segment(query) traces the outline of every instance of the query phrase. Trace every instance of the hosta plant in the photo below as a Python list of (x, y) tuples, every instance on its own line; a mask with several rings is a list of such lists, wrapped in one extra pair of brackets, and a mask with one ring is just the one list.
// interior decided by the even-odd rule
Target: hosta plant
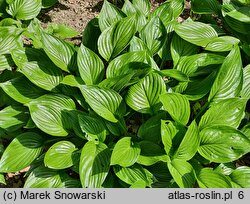
[[(188, 18), (179, 21), (184, 9), (185, 0), (168, 0), (152, 11), (149, 0), (125, 0), (121, 9), (105, 0), (99, 16), (90, 21), (83, 32), (81, 45), (77, 46), (65, 40), (65, 36), (41, 27), (38, 19), (33, 19), (40, 10), (34, 10), (30, 13), (19, 5), (25, 6), (21, 0), (1, 1), (1, 6), (8, 3), (5, 17), (0, 21), (0, 136), (3, 143), (0, 147), (0, 180), (3, 184), (5, 173), (16, 172), (30, 166), (26, 174), (24, 187), (60, 188), (65, 187), (102, 188), (129, 187), (133, 188), (158, 187), (166, 188), (175, 187), (227, 188), (236, 187), (250, 187), (250, 167), (245, 158), (249, 158), (250, 146), (249, 100), (250, 96), (250, 39), (248, 35), (250, 22), (249, 1), (242, 1), (192, 0)], [(28, 39), (30, 43), (24, 43), (23, 38)]]

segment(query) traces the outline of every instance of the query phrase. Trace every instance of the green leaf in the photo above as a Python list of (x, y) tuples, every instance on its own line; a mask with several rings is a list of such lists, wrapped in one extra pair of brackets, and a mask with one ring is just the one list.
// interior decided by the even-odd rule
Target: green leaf
[(182, 0), (174, 0), (172, 1), (168, 1), (163, 3), (158, 7), (155, 9), (151, 15), (151, 17), (157, 16), (161, 19), (165, 26), (167, 26), (170, 22), (178, 17), (182, 12), (184, 8), (184, 1)]
[(149, 53), (151, 57), (152, 55), (152, 54), (148, 48), (144, 41), (143, 41), (138, 37), (134, 36), (130, 42), (130, 47), (129, 52), (130, 50), (129, 54), (130, 52), (139, 51), (147, 51), (148, 55)]
[(66, 136), (69, 134), (68, 133), (64, 126), (63, 121), (63, 112), (67, 110), (73, 110), (75, 109), (75, 105), (74, 101), (70, 98), (66, 96), (59, 94), (47, 94), (45, 95), (33, 100), (29, 103), (27, 105), (29, 108), (32, 120), (33, 120), (37, 127), (46, 133), (55, 136)]
[(98, 40), (98, 48), (99, 52), (104, 59), (108, 61), (113, 58), (115, 57), (123, 51), (127, 46), (134, 35), (136, 31), (135, 18), (135, 16), (130, 16), (132, 17), (127, 17), (123, 19), (119, 20), (119, 21), (103, 31)]
[(139, 142), (139, 143), (141, 151), (139, 156), (137, 162), (138, 163), (145, 166), (150, 166), (160, 161), (162, 161), (166, 160), (166, 155), (164, 149), (162, 149), (159, 145), (149, 141), (143, 141)]
[(172, 141), (175, 136), (176, 135), (178, 131), (176, 127), (173, 122), (165, 120), (161, 120), (161, 134), (162, 142), (164, 146), (165, 151), (168, 155), (172, 153), (171, 151), (172, 151), (173, 142)]
[(199, 22), (194, 22), (190, 21), (181, 24), (177, 24), (175, 27), (175, 32), (183, 39), (193, 44), (200, 46), (206, 46), (216, 38), (218, 37), (218, 35), (214, 28), (207, 24)]
[(35, 133), (31, 132), (27, 132), (19, 135), (15, 138), (12, 141), (5, 150), (1, 158), (0, 163), (0, 172), (4, 172), (7, 173), (12, 172), (16, 172), (21, 170), (28, 166), (41, 154), (43, 146), (44, 139), (39, 135)]
[(97, 17), (89, 21), (84, 30), (82, 33), (82, 44), (96, 53), (98, 53), (98, 44), (97, 46), (98, 39), (101, 33), (101, 31), (98, 24), (98, 20)]
[(141, 180), (139, 180), (137, 181), (130, 186), (130, 188), (146, 188), (147, 185), (145, 181)]
[(9, 6), (7, 10), (8, 14), (19, 20), (29, 20), (36, 17), (40, 12), (42, 5), (41, 0), (14, 0)]
[(62, 40), (56, 37), (51, 35), (44, 32), (43, 32), (41, 36), (42, 38), (42, 42), (43, 48), (46, 53), (53, 62), (53, 63), (64, 71), (68, 72), (73, 71), (76, 69), (76, 55), (75, 57), (76, 52), (73, 46), (65, 41)]
[(217, 102), (224, 99), (229, 98), (240, 96), (239, 95), (242, 88), (243, 78), (243, 72), (242, 67), (241, 56), (240, 51), (238, 46), (234, 47), (225, 59), (221, 67), (213, 85), (208, 99), (210, 101)]
[(77, 77), (73, 75), (66, 75), (63, 79), (60, 84), (68, 85), (69, 86), (78, 88), (80, 85), (84, 85), (84, 83), (80, 77)]
[[(15, 64), (19, 67), (23, 66), (21, 65), (27, 62), (31, 62), (35, 61), (38, 63), (45, 63), (45, 60), (47, 64), (51, 63), (50, 67), (51, 66), (53, 66), (53, 63), (46, 54), (43, 49), (39, 49), (27, 47), (21, 49), (19, 48), (18, 48), (11, 50), (11, 55), (15, 63)], [(55, 68), (55, 65), (54, 66)]]
[(168, 167), (169, 170), (175, 181), (181, 189), (182, 188), (192, 188), (195, 181), (195, 176), (193, 167), (188, 162), (181, 160), (176, 159), (172, 161), (167, 163)]
[(135, 74), (136, 73), (129, 73), (131, 74), (126, 74), (110, 78), (108, 78), (102, 81), (98, 86), (102, 88), (111, 89), (119, 93), (122, 90), (127, 86), (131, 84), (131, 82), (130, 82)]
[(160, 96), (160, 101), (162, 102), (164, 109), (165, 110), (169, 113), (174, 120), (184, 125), (185, 125), (188, 123), (190, 115), (190, 105), (188, 100), (185, 96), (178, 93), (165, 93)]
[(229, 26), (234, 30), (242, 34), (248, 34), (250, 30), (249, 26), (250, 24), (250, 20), (249, 7), (247, 7), (245, 6), (231, 9), (227, 10), (227, 5), (222, 7), (222, 12), (224, 19)]
[(173, 59), (174, 65), (176, 66), (181, 57), (188, 56), (190, 56), (197, 53), (198, 49), (198, 46), (195, 45), (188, 42), (184, 40), (176, 34), (174, 34), (171, 43), (171, 48), (170, 46), (171, 51), (171, 55)]
[(155, 73), (152, 73), (142, 79), (136, 84), (130, 87), (128, 91), (127, 95), (125, 99), (127, 104), (134, 110), (142, 113), (146, 113), (153, 114), (158, 111), (161, 107), (161, 102), (160, 104), (159, 96), (165, 92), (166, 90), (165, 85), (163, 80), (159, 75)]
[(2, 184), (6, 185), (5, 176), (2, 174), (0, 174), (0, 184)]
[(164, 120), (166, 116), (165, 112), (161, 112), (150, 118), (144, 123), (140, 126), (138, 131), (137, 135), (144, 140), (151, 141), (155, 143), (159, 143), (160, 140), (161, 142), (161, 131), (160, 133), (161, 121), (163, 118)]
[(241, 97), (245, 98), (250, 99), (250, 65), (246, 66), (243, 70), (243, 83), (241, 92), (240, 96), (241, 94)]
[(78, 32), (74, 29), (73, 28), (63, 24), (51, 23), (49, 23), (47, 27), (48, 32), (53, 35), (63, 38), (71, 38), (75, 37), (79, 35), (79, 32)]
[(93, 141), (98, 143), (100, 140), (100, 142), (104, 142), (107, 133), (106, 132), (105, 126), (101, 120), (95, 117), (90, 116), (81, 114), (79, 114), (78, 119), (80, 127), (82, 131), (82, 132), (86, 134), (85, 136), (89, 141)]
[(57, 172), (59, 171), (54, 170), (41, 166), (40, 166), (32, 170), (30, 174), (26, 180), (24, 186), (24, 188), (60, 188), (64, 187), (62, 182), (61, 175)]
[(140, 33), (140, 37), (145, 43), (153, 55), (159, 51), (163, 45), (165, 41), (166, 35), (166, 30), (163, 23), (161, 22), (160, 18), (156, 16), (149, 21), (141, 31)]
[(98, 56), (98, 55), (86, 47), (82, 44), (79, 50), (78, 49), (77, 61), (80, 75), (83, 80), (87, 85), (98, 84), (102, 79), (104, 75), (104, 65), (102, 61)]
[(247, 123), (241, 130), (242, 133), (246, 135), (245, 136), (250, 140), (250, 123)]
[(109, 149), (108, 148), (104, 143), (100, 143), (96, 145), (93, 141), (88, 141), (84, 146), (81, 153), (80, 164), (79, 169), (79, 173), (83, 189), (84, 188), (100, 188), (108, 174), (110, 166), (110, 158), (111, 154)]
[(232, 51), (233, 47), (239, 44), (240, 40), (234, 37), (230, 36), (222, 36), (220, 37), (213, 39), (214, 40), (206, 45), (205, 50), (216, 52)]
[(111, 26), (117, 22), (118, 21), (125, 17), (125, 15), (119, 8), (105, 0), (99, 15), (99, 19), (98, 20), (99, 22), (99, 26), (102, 32), (107, 28)]
[(234, 161), (241, 157), (245, 154), (249, 152), (250, 152), (250, 140), (243, 134), (239, 131), (229, 126), (225, 126), (216, 125), (209, 127), (205, 128), (200, 132), (200, 136), (201, 140), (200, 143), (200, 147), (198, 148), (198, 152), (205, 158), (212, 162), (224, 163)]
[(127, 167), (131, 166), (138, 160), (140, 153), (141, 150), (139, 144), (135, 142), (131, 141), (131, 137), (124, 137), (118, 141), (114, 147), (111, 158), (111, 165), (119, 165), (123, 167)]
[(241, 121), (244, 117), (245, 113), (246, 102), (248, 102), (244, 99), (238, 98), (230, 98), (221, 101), (214, 105), (210, 107), (202, 117), (200, 122), (199, 124), (199, 128), (200, 130), (206, 127), (208, 127), (214, 125), (225, 125), (230, 126), (236, 128), (240, 125)]
[(42, 4), (43, 8), (47, 8), (52, 7), (56, 2), (57, 4), (58, 0), (42, 0)]
[(164, 70), (160, 70), (162, 71), (158, 72), (161, 76), (165, 76), (168, 77), (173, 78), (179, 81), (184, 81), (184, 82), (189, 80), (187, 75), (180, 71), (175, 69), (166, 69)]
[(12, 67), (15, 65), (11, 57), (11, 55), (7, 54), (2, 54), (4, 55), (0, 55), (0, 72), (3, 71), (7, 69), (8, 70), (12, 70)]
[(192, 100), (193, 101), (198, 100), (202, 98), (209, 93), (216, 77), (217, 72), (215, 71), (213, 71), (210, 75), (203, 79), (200, 79), (200, 78), (192, 80), (188, 83), (186, 87), (183, 87), (186, 89), (183, 91), (180, 92), (186, 96), (188, 100)]
[(49, 148), (45, 154), (44, 161), (45, 166), (52, 169), (65, 169), (71, 167), (73, 164), (74, 151), (78, 150), (77, 149), (74, 144), (68, 141), (61, 141), (56, 143)]
[(201, 75), (209, 74), (217, 68), (217, 66), (223, 63), (225, 59), (225, 57), (220, 55), (209, 53), (199, 53), (201, 54), (196, 54), (189, 56), (185, 56), (181, 58), (180, 59), (176, 69), (191, 77)]
[(127, 16), (131, 16), (135, 15), (136, 17), (136, 21), (137, 31), (140, 31), (144, 26), (147, 22), (145, 11), (142, 12), (141, 10), (134, 5), (128, 0), (125, 0), (124, 4), (122, 8), (122, 10)]
[(237, 184), (242, 188), (249, 188), (250, 186), (250, 167), (244, 166), (240, 166), (242, 167), (239, 167), (230, 174), (230, 176), (231, 180)]
[(35, 62), (27, 62), (22, 64), (20, 68), (21, 71), (32, 83), (41, 88), (49, 91), (53, 90), (56, 86), (58, 86), (63, 79), (63, 75), (61, 70), (53, 64), (51, 63), (47, 63), (46, 61), (42, 62), (42, 61), (37, 62), (33, 61)]
[(218, 1), (216, 0), (192, 0), (191, 7), (191, 8), (194, 13), (203, 14), (212, 14), (214, 13), (219, 14), (220, 10), (220, 6), (221, 7)]
[(121, 96), (116, 92), (110, 89), (102, 89), (98, 87), (94, 86), (87, 85), (83, 85), (82, 87), (81, 85), (81, 91), (86, 101), (93, 110), (99, 115), (105, 119), (109, 121), (114, 123), (118, 122), (117, 117), (118, 116), (122, 116), (125, 111), (125, 105)]
[(37, 87), (29, 81), (26, 77), (22, 76), (21, 77), (15, 78), (10, 80), (3, 83), (0, 83), (0, 87), (4, 90), (5, 93), (16, 101), (24, 104), (29, 102), (36, 98), (37, 98), (45, 93), (44, 90), (41, 89)]
[(180, 145), (174, 155), (174, 158), (177, 159), (184, 160), (186, 161), (191, 159), (196, 153), (198, 149), (200, 141), (199, 132), (199, 130), (195, 121), (193, 121), (189, 127)]
[(212, 168), (203, 168), (197, 175), (197, 180), (200, 188), (230, 188), (232, 187), (230, 181), (222, 174), (215, 171), (214, 172)]
[(147, 0), (133, 0), (132, 2), (135, 7), (147, 16), (150, 12), (150, 8), (151, 6), (149, 1)]
[(139, 181), (143, 180), (146, 184), (148, 187), (152, 182), (152, 178), (148, 178), (147, 171), (147, 170), (142, 167), (142, 166), (138, 164), (134, 164), (133, 166), (129, 167), (122, 167), (118, 166), (118, 165), (113, 167), (115, 173), (118, 178), (124, 182), (131, 185)]
[(147, 52), (143, 51), (132, 51), (134, 52), (129, 52), (119, 56), (110, 62), (107, 68), (106, 72), (107, 78), (109, 78), (118, 77), (125, 74), (130, 74), (131, 72), (135, 72), (136, 70), (141, 71), (139, 70), (144, 71), (142, 70), (148, 67), (151, 67), (156, 70), (160, 70), (159, 69), (157, 65), (154, 61), (153, 58), (151, 58)]
[(0, 51), (1, 55), (6, 54), (10, 54), (11, 50), (16, 49), (14, 48), (18, 48), (23, 45), (22, 44), (20, 32), (21, 30), (17, 28), (14, 26), (8, 26), (4, 27), (0, 27)]
[(8, 106), (0, 111), (0, 128), (1, 128), (8, 132), (12, 132), (17, 130), (22, 127), (27, 123), (29, 116), (27, 113), (25, 108), (21, 106)]

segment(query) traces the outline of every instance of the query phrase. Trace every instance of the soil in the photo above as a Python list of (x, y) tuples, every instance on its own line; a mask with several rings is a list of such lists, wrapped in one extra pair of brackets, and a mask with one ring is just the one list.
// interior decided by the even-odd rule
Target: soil
[(52, 7), (47, 9), (42, 10), (42, 11), (38, 17), (42, 22), (44, 27), (50, 22), (52, 22), (64, 24), (69, 26), (73, 28), (79, 32), (82, 32), (87, 24), (89, 20), (90, 20), (96, 16), (97, 16), (102, 6), (103, 2), (103, 0), (59, 0), (59, 2)]

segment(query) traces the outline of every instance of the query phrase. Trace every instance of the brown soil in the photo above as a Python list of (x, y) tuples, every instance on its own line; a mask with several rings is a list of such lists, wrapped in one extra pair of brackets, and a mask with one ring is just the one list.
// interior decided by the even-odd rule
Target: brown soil
[(75, 29), (79, 32), (83, 31), (88, 21), (95, 17), (99, 12), (102, 6), (103, 2), (103, 0), (59, 0), (59, 2), (52, 7), (47, 9), (43, 10), (39, 16), (39, 19), (43, 22), (43, 26), (46, 27), (47, 23), (52, 22), (64, 24), (69, 26)]

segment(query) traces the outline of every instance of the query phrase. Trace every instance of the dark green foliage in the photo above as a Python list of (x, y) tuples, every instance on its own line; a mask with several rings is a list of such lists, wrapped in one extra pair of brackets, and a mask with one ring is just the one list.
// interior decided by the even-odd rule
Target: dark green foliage
[[(196, 187), (215, 188), (250, 187), (250, 167), (246, 164), (236, 168), (240, 159), (250, 152), (249, 106), (250, 92), (250, 43), (249, 32), (250, 24), (249, 1), (237, 1), (193, 0), (189, 18), (180, 23), (176, 20), (184, 10), (184, 0), (170, 0), (163, 3), (151, 13), (149, 0), (115, 1), (120, 7), (105, 0), (99, 17), (91, 20), (84, 31), (81, 45), (77, 47), (64, 39), (79, 34), (73, 30), (63, 25), (50, 24), (47, 29), (43, 29), (36, 17), (42, 8), (50, 6), (57, 1), (33, 1), (16, 0), (12, 1), (0, 1), (0, 96), (0, 183), (5, 183), (4, 174), (21, 170), (30, 165), (24, 187), (37, 187), (48, 188), (73, 187), (77, 188), (124, 187), (138, 188), (151, 187)], [(32, 42), (27, 45), (22, 40), (24, 36)]]

